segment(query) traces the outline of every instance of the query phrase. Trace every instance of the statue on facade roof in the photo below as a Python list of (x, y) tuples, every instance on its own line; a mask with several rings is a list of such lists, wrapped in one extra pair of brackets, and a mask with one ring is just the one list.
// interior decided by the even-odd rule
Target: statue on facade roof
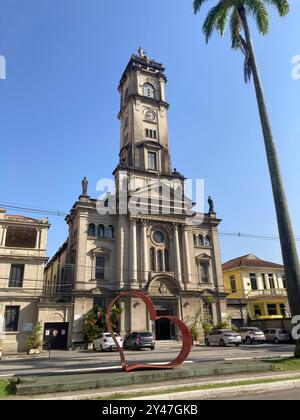
[(143, 47), (139, 47), (138, 51), (140, 58), (147, 58), (145, 52), (142, 48)]
[(88, 181), (86, 177), (84, 177), (82, 181), (82, 196), (88, 197), (86, 196), (88, 196)]
[(210, 195), (208, 199), (209, 208), (209, 212), (210, 214), (215, 213), (214, 202), (212, 198), (211, 197)]

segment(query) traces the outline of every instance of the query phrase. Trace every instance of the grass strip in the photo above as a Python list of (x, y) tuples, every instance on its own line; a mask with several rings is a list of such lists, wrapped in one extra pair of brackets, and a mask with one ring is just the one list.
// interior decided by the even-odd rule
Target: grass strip
[(167, 390), (160, 390), (148, 392), (146, 391), (135, 392), (131, 394), (125, 393), (117, 393), (107, 396), (103, 396), (94, 398), (94, 400), (125, 400), (130, 398), (143, 397), (153, 396), (158, 395), (167, 395), (173, 393), (187, 392), (194, 391), (202, 391), (206, 390), (224, 388), (228, 388), (238, 386), (252, 385), (270, 383), (278, 382), (288, 380), (293, 380), (300, 379), (300, 375), (293, 377), (266, 379), (263, 378), (255, 380), (245, 380), (235, 381), (227, 383), (222, 383), (202, 385), (188, 386), (184, 386)]
[(0, 398), (6, 397), (8, 396), (15, 395), (16, 393), (16, 382), (10, 379), (1, 379), (0, 382)]

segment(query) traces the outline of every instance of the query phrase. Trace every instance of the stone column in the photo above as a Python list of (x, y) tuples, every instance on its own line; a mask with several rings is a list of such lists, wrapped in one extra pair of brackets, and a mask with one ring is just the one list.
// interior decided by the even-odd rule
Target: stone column
[(175, 270), (176, 276), (179, 282), (181, 282), (182, 278), (181, 263), (181, 259), (179, 242), (179, 238), (178, 225), (174, 225), (173, 228), (174, 253), (175, 263)]
[(136, 220), (132, 219), (130, 223), (130, 263), (131, 281), (135, 283), (136, 282), (137, 282), (137, 236), (137, 231)]
[(5, 226), (3, 226), (2, 232), (2, 236), (1, 240), (2, 238), (1, 245), (4, 246), (5, 246), (7, 231), (7, 227)]
[(184, 252), (185, 270), (185, 274), (184, 279), (185, 277), (185, 282), (188, 283), (190, 282), (191, 269), (190, 260), (189, 243), (188, 238), (188, 234), (187, 227), (183, 227), (183, 238)]
[(146, 221), (142, 221), (141, 234), (142, 254), (142, 280), (146, 282), (148, 281), (149, 265), (149, 253), (147, 239), (147, 223)]

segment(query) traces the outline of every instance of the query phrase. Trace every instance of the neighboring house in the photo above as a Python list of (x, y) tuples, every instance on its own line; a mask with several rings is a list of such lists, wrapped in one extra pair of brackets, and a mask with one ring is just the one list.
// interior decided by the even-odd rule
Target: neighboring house
[(3, 352), (22, 352), (27, 350), (26, 344), (33, 326), (38, 322), (38, 303), (43, 290), (44, 267), (47, 260), (46, 253), (47, 236), (49, 226), (48, 219), (35, 219), (17, 215), (6, 214), (6, 210), (0, 209), (0, 347)]
[(287, 294), (285, 283), (284, 269), (282, 265), (262, 260), (254, 255), (249, 254), (229, 261), (222, 265), (225, 289), (228, 293), (227, 300), (227, 307), (229, 316), (231, 316), (234, 324), (238, 326), (247, 321), (247, 319), (254, 320), (279, 319), (285, 318), (290, 316)]
[[(68, 240), (47, 265), (45, 272), (45, 289), (42, 301), (45, 309), (45, 320), (55, 314), (57, 318), (56, 325), (45, 326), (45, 335), (51, 336), (53, 327), (58, 337), (63, 330), (64, 336), (58, 345), (75, 347), (84, 342), (83, 329), (84, 316), (97, 304), (105, 308), (120, 291), (141, 290), (150, 296), (156, 308), (158, 316), (173, 315), (183, 320), (192, 320), (198, 313), (202, 319), (210, 317), (216, 323), (226, 319), (226, 304), (221, 265), (218, 232), (219, 221), (210, 202), (210, 211), (203, 215), (187, 212), (193, 205), (184, 195), (184, 176), (172, 169), (167, 122), (166, 79), (163, 66), (140, 52), (139, 56), (132, 56), (121, 79), (119, 87), (121, 108), (119, 114), (121, 125), (120, 161), (114, 172), (116, 187), (116, 196), (117, 208), (115, 214), (108, 209), (101, 215), (97, 210), (98, 205), (109, 206), (108, 198), (100, 202), (88, 196), (87, 185), (84, 180), (82, 194), (74, 205), (66, 219), (69, 229)], [(145, 307), (139, 300), (132, 298), (121, 304), (124, 310), (120, 324), (121, 334), (137, 330), (152, 330), (153, 326)], [(177, 332), (168, 319), (161, 319), (155, 324), (156, 339), (161, 340), (177, 339)], [(126, 203), (140, 202), (142, 207), (138, 212), (122, 213), (119, 206), (127, 193)], [(171, 185), (169, 209), (165, 205), (163, 194), (167, 184)], [(143, 207), (149, 208), (151, 202), (152, 214), (143, 213)], [(54, 338), (51, 345), (57, 346)]]

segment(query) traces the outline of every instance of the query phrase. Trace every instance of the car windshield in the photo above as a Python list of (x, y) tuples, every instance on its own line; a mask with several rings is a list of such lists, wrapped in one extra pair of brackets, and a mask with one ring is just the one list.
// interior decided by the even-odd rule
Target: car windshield
[(111, 334), (104, 334), (105, 337), (110, 338), (111, 338)]

